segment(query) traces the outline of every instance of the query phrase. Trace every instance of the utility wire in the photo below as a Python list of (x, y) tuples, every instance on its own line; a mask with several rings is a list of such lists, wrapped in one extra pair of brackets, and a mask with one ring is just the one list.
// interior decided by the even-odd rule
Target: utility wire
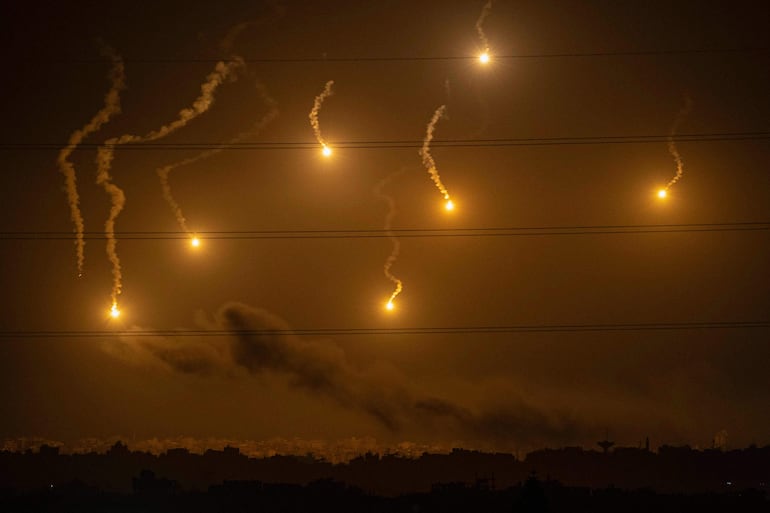
[[(209, 240), (262, 240), (285, 239), (362, 239), (387, 238), (391, 235), (402, 238), (502, 237), (580, 235), (675, 233), (756, 231), (770, 231), (770, 221), (763, 222), (673, 224), (607, 225), (533, 227), (481, 228), (397, 229), (388, 230), (380, 229), (358, 230), (277, 230), (255, 231), (206, 231), (194, 232), (195, 236)], [(115, 234), (122, 240), (183, 240), (190, 238), (190, 233), (182, 231), (128, 231)], [(17, 232), (0, 232), (0, 240), (73, 240), (76, 236), (69, 232), (57, 232), (19, 231)], [(85, 240), (103, 240), (106, 236), (101, 232), (85, 232)]]
[[(430, 147), (502, 147), (525, 146), (581, 145), (632, 144), (675, 142), (691, 142), (765, 140), (770, 139), (770, 131), (751, 131), (749, 132), (711, 132), (669, 135), (584, 136), (576, 137), (518, 138), (476, 139), (455, 139), (433, 140)], [(270, 141), (264, 142), (229, 143), (202, 142), (186, 143), (144, 143), (113, 145), (111, 144), (85, 143), (78, 146), (74, 151), (93, 150), (104, 147), (125, 150), (208, 150), (212, 149), (231, 150), (318, 150), (319, 146), (317, 142), (301, 142), (295, 141), (283, 142)], [(423, 144), (422, 140), (366, 140), (362, 141), (330, 141), (328, 145), (342, 149), (403, 149), (420, 148)], [(61, 150), (63, 143), (0, 143), (0, 150)]]
[[(756, 47), (716, 48), (613, 51), (503, 54), (498, 55), (492, 54), (492, 60), (543, 59), (617, 57), (720, 55), (754, 54), (761, 55), (770, 52), (770, 48)], [(327, 56), (311, 57), (254, 57), (238, 59), (239, 62), (268, 64), (273, 63), (301, 64), (306, 63), (330, 63), (391, 62), (474, 61), (478, 60), (478, 55), (454, 56), (363, 56), (331, 57)], [(122, 60), (127, 63), (140, 64), (212, 63), (237, 61), (232, 57), (213, 58), (133, 58), (129, 57)], [(39, 59), (47, 62), (66, 63), (95, 63), (110, 62), (103, 59)]]
[(33, 330), (9, 331), (0, 331), (0, 339), (27, 338), (95, 338), (128, 337), (212, 337), (235, 336), (366, 336), (393, 335), (413, 335), (502, 334), (542, 332), (546, 333), (569, 332), (591, 332), (622, 331), (629, 332), (654, 331), (699, 330), (740, 329), (763, 329), (770, 328), (770, 321), (708, 321), (702, 322), (587, 324), (551, 324), (433, 327), (389, 328), (331, 328), (256, 330), (84, 330), (80, 331), (60, 330), (41, 331)]

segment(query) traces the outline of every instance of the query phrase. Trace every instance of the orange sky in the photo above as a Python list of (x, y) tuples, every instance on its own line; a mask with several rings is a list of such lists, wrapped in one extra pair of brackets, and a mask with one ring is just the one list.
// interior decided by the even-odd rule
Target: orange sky
[[(483, 25), (494, 57), (486, 67), (474, 60), (479, 43), (474, 25), (485, 2), (224, 2), (211, 7), (170, 2), (140, 10), (92, 4), (8, 7), (4, 21), (3, 144), (51, 144), (51, 149), (0, 148), (2, 312), (0, 316), (0, 438), (35, 436), (67, 441), (131, 433), (143, 439), (178, 437), (255, 440), (281, 438), (331, 440), (370, 437), (387, 444), (408, 442), (511, 449), (544, 445), (592, 444), (609, 430), (621, 444), (635, 445), (646, 436), (662, 442), (709, 445), (714, 434), (726, 429), (733, 444), (767, 443), (770, 413), (762, 391), (768, 390), (766, 328), (478, 334), (320, 335), (240, 340), (236, 337), (14, 338), (10, 331), (232, 329), (234, 311), (250, 327), (276, 324), (297, 329), (398, 328), (767, 321), (768, 224), (762, 230), (473, 237), (402, 237), (392, 271), (405, 285), (392, 313), (382, 309), (394, 287), (382, 271), (392, 247), (388, 238), (207, 239), (204, 232), (382, 230), (389, 206), (373, 189), (383, 178), (400, 171), (384, 188), (394, 201), (393, 229), (524, 228), (770, 222), (768, 139), (678, 142), (684, 173), (662, 202), (655, 195), (677, 172), (665, 139), (688, 94), (693, 108), (678, 127), (679, 134), (768, 133), (767, 51), (716, 52), (770, 47), (761, 7), (754, 2), (560, 2), (495, 2)], [(117, 148), (110, 173), (127, 198), (116, 225), (123, 280), (120, 320), (108, 320), (112, 276), (101, 233), (111, 203), (96, 184), (95, 145), (124, 134), (145, 134), (171, 122), (194, 102), (218, 58), (236, 55), (247, 61), (235, 78), (221, 83), (209, 110), (158, 143), (213, 145), (249, 132), (275, 106), (279, 112), (244, 143), (276, 143), (271, 149), (227, 150), (173, 170), (169, 183), (192, 231), (204, 234), (196, 252), (186, 239), (130, 239), (127, 232), (176, 232), (180, 229), (162, 194), (156, 169), (197, 155), (202, 149)], [(86, 229), (85, 274), (78, 280), (63, 176), (56, 169), (57, 151), (103, 106), (111, 63), (100, 56), (97, 36), (125, 59), (126, 87), (120, 94), (122, 110), (72, 154)], [(652, 143), (447, 146), (439, 141), (640, 136), (661, 136)], [(442, 103), (448, 112), (436, 125), (432, 156), (457, 208), (449, 215), (418, 154), (428, 121)], [(335, 88), (318, 113), (323, 137), (336, 150), (330, 159), (321, 158), (308, 117), (314, 99), (331, 79)], [(307, 143), (308, 149), (275, 149), (281, 143)], [(39, 240), (43, 231), (61, 235), (59, 240)], [(384, 141), (402, 141), (391, 148), (373, 147)], [(18, 232), (32, 232), (32, 240), (18, 240)]]

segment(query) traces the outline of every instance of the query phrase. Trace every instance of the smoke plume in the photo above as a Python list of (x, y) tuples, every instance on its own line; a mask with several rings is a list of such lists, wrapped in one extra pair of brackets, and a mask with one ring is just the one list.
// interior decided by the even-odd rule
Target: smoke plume
[(315, 97), (313, 107), (309, 115), (310, 122), (314, 132), (314, 134), (318, 142), (324, 149), (328, 146), (321, 134), (318, 115), (324, 100), (333, 94), (332, 87), (335, 81), (331, 80), (326, 83), (323, 91), (319, 95)]
[(153, 337), (126, 335), (120, 348), (111, 343), (109, 350), (130, 360), (160, 362), (167, 368), (175, 372), (205, 376), (216, 374), (235, 376), (240, 373), (285, 378), (290, 386), (309, 394), (330, 400), (340, 406), (366, 415), (394, 434), (408, 428), (441, 429), (469, 439), (492, 441), (506, 441), (516, 437), (518, 443), (536, 443), (557, 437), (561, 440), (572, 440), (586, 429), (566, 415), (548, 415), (542, 410), (518, 401), (504, 409), (498, 408), (479, 413), (448, 400), (427, 395), (419, 390), (400, 374), (377, 367), (361, 369), (353, 365), (342, 348), (330, 341), (311, 340), (295, 335), (286, 321), (267, 311), (239, 303), (227, 303), (205, 324), (208, 330), (229, 332), (224, 336), (203, 336), (197, 339), (186, 337), (182, 341)]
[(419, 153), (422, 159), (423, 164), (429, 173), (434, 183), (446, 200), (450, 199), (447, 189), (442, 182), (434, 160), (430, 152), (430, 144), (433, 138), (435, 127), (439, 120), (444, 116), (446, 109), (446, 105), (440, 105), (436, 110), (427, 126), (426, 133), (421, 149)]
[(114, 138), (107, 139), (97, 152), (97, 184), (101, 185), (111, 198), (111, 206), (109, 216), (105, 223), (106, 251), (112, 267), (113, 283), (111, 295), (113, 308), (116, 306), (118, 297), (122, 290), (122, 275), (120, 261), (117, 252), (117, 242), (115, 236), (115, 222), (125, 204), (125, 193), (112, 180), (110, 169), (115, 150), (119, 145), (157, 140), (183, 127), (188, 123), (209, 109), (214, 100), (214, 94), (218, 87), (242, 65), (243, 61), (238, 58), (227, 62), (222, 61), (217, 63), (213, 72), (209, 74), (200, 89), (200, 93), (191, 106), (181, 110), (175, 120), (142, 136), (127, 134)]
[(72, 133), (66, 146), (59, 152), (57, 159), (57, 166), (65, 178), (66, 192), (70, 209), (70, 216), (75, 228), (76, 259), (78, 276), (82, 276), (84, 267), (84, 221), (79, 206), (79, 198), (75, 168), (69, 158), (78, 145), (90, 134), (97, 131), (114, 115), (120, 113), (120, 91), (125, 88), (125, 72), (123, 60), (112, 48), (106, 47), (101, 50), (102, 55), (111, 59), (112, 63), (110, 78), (111, 86), (104, 99), (104, 105), (86, 125)]
[(666, 191), (679, 180), (680, 180), (683, 174), (683, 162), (675, 143), (674, 138), (681, 124), (689, 113), (692, 107), (692, 101), (690, 97), (686, 95), (684, 98), (684, 104), (678, 113), (672, 125), (668, 139), (668, 150), (675, 162), (676, 166), (676, 174), (665, 187)]
[(392, 274), (391, 269), (398, 258), (400, 254), (400, 242), (392, 231), (392, 225), (396, 212), (395, 201), (393, 197), (383, 192), (383, 188), (399, 175), (403, 173), (403, 169), (389, 175), (382, 180), (374, 187), (374, 194), (388, 204), (388, 211), (385, 218), (384, 229), (392, 245), (391, 253), (386, 260), (383, 269), (386, 278), (394, 284), (395, 288), (391, 294), (387, 303), (388, 308), (392, 308), (393, 302), (403, 289), (402, 281)]
[(164, 166), (156, 170), (160, 181), (163, 196), (173, 213), (181, 229), (188, 234), (192, 233), (189, 229), (180, 205), (173, 196), (169, 181), (169, 175), (172, 170), (207, 159), (223, 151), (227, 145), (240, 143), (247, 138), (256, 136), (271, 122), (279, 115), (277, 103), (269, 94), (266, 88), (261, 84), (257, 82), (256, 89), (262, 100), (268, 107), (268, 111), (248, 130), (237, 135), (228, 141), (214, 148), (209, 149), (194, 156)]
[(475, 27), (478, 34), (483, 47), (483, 51), (487, 52), (490, 50), (489, 43), (488, 39), (483, 29), (483, 24), (486, 18), (489, 14), (492, 6), (492, 0), (488, 0), (486, 4), (483, 7), (479, 17), (476, 22)]

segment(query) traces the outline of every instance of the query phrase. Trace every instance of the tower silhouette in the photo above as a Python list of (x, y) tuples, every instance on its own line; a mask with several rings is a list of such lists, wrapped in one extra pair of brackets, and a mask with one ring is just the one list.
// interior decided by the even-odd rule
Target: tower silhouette
[(608, 429), (605, 434), (605, 436), (604, 440), (599, 441), (598, 440), (597, 445), (603, 449), (603, 453), (607, 453), (609, 449), (615, 445), (615, 441), (610, 441), (608, 437)]

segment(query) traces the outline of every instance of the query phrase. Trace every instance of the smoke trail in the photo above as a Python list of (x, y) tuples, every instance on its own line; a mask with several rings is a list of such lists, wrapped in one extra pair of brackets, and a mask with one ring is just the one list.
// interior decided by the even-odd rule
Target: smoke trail
[(168, 124), (141, 136), (126, 134), (119, 137), (107, 139), (97, 152), (97, 184), (101, 185), (111, 198), (111, 207), (108, 219), (105, 223), (105, 235), (107, 239), (106, 250), (109, 260), (112, 265), (113, 284), (111, 295), (113, 311), (116, 311), (117, 299), (122, 290), (122, 275), (120, 261), (116, 250), (117, 242), (115, 236), (115, 221), (125, 205), (125, 196), (123, 190), (113, 183), (109, 171), (116, 147), (123, 144), (152, 141), (159, 139), (177, 130), (208, 110), (214, 100), (214, 94), (217, 88), (239, 67), (244, 64), (241, 58), (226, 62), (221, 61), (216, 64), (214, 71), (207, 76), (205, 82), (201, 85), (200, 94), (190, 107), (185, 108), (180, 111), (177, 119)]
[(684, 104), (678, 113), (672, 125), (668, 139), (668, 150), (676, 164), (676, 174), (665, 187), (666, 191), (679, 180), (683, 174), (683, 162), (676, 146), (674, 139), (674, 137), (679, 127), (689, 113), (692, 107), (692, 99), (687, 95), (684, 96)]
[(476, 30), (478, 34), (482, 44), (484, 52), (489, 52), (489, 42), (483, 29), (483, 24), (491, 9), (492, 5), (492, 0), (488, 0), (482, 9), (482, 11), (475, 25)]
[(329, 399), (341, 407), (364, 414), (392, 433), (408, 429), (426, 429), (472, 439), (498, 443), (509, 443), (513, 440), (520, 444), (542, 445), (546, 440), (575, 440), (594, 428), (562, 411), (547, 411), (541, 402), (529, 403), (515, 397), (508, 397), (505, 406), (474, 411), (456, 402), (426, 394), (398, 372), (383, 366), (359, 367), (352, 362), (343, 348), (328, 340), (309, 340), (291, 334), (291, 326), (283, 319), (265, 310), (238, 303), (226, 303), (211, 318), (199, 323), (207, 330), (223, 330), (231, 333), (230, 337), (212, 337), (186, 338), (183, 344), (169, 338), (124, 335), (121, 344), (107, 343), (104, 350), (138, 364), (160, 363), (167, 369), (184, 374), (201, 376), (234, 375), (244, 370), (253, 375), (286, 378), (290, 386), (316, 397)]
[(450, 200), (449, 194), (441, 180), (433, 158), (430, 152), (430, 143), (432, 140), (435, 127), (440, 118), (444, 115), (446, 109), (446, 105), (441, 105), (434, 113), (428, 125), (422, 147), (419, 153), (422, 157), (422, 161), (436, 186), (446, 200)]
[(122, 58), (114, 52), (112, 48), (106, 47), (101, 50), (102, 55), (112, 60), (112, 67), (110, 74), (111, 87), (105, 96), (103, 106), (86, 125), (72, 133), (66, 146), (59, 153), (57, 160), (57, 165), (60, 171), (65, 177), (66, 192), (70, 209), (70, 217), (75, 226), (75, 241), (78, 278), (82, 276), (84, 265), (84, 222), (79, 206), (79, 196), (77, 188), (76, 172), (73, 164), (68, 159), (78, 145), (90, 134), (100, 129), (102, 125), (108, 122), (113, 115), (120, 113), (120, 91), (125, 88), (125, 70)]
[(325, 87), (321, 94), (315, 97), (313, 107), (309, 115), (310, 122), (317, 140), (325, 151), (328, 147), (321, 134), (318, 116), (319, 111), (325, 99), (333, 94), (332, 87), (335, 81), (331, 80), (325, 84)]
[(393, 197), (382, 192), (383, 188), (391, 182), (395, 178), (405, 171), (401, 170), (389, 175), (379, 182), (374, 189), (374, 193), (388, 205), (388, 212), (385, 218), (384, 229), (392, 245), (391, 253), (384, 264), (383, 271), (386, 277), (395, 285), (395, 289), (390, 296), (386, 306), (389, 310), (393, 308), (393, 302), (403, 289), (402, 281), (392, 274), (391, 269), (393, 265), (400, 255), (400, 240), (392, 233), (392, 223), (396, 213), (395, 201)]
[(279, 115), (277, 103), (269, 94), (263, 84), (257, 83), (256, 88), (262, 99), (270, 110), (248, 130), (237, 135), (228, 141), (215, 148), (209, 149), (192, 157), (167, 165), (156, 170), (160, 180), (163, 196), (174, 214), (181, 229), (192, 236), (180, 206), (173, 196), (169, 182), (169, 175), (172, 170), (209, 158), (221, 152), (229, 144), (236, 144), (249, 137), (256, 136), (271, 122)]

